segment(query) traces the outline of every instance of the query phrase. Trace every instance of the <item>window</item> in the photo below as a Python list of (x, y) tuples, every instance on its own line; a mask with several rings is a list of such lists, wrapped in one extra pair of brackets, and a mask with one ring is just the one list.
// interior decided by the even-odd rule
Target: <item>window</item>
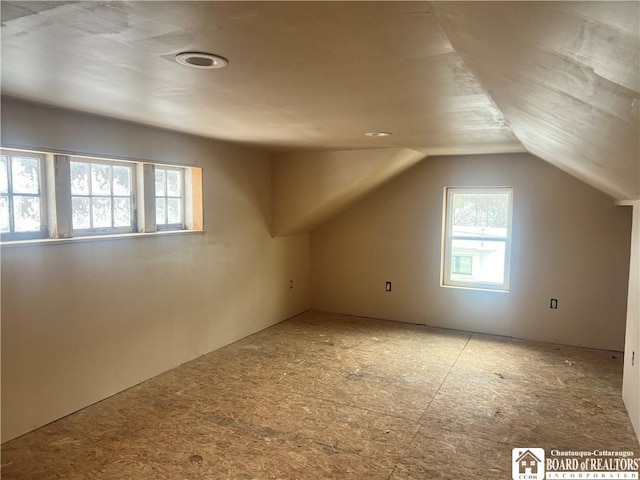
[(42, 185), (43, 156), (25, 152), (3, 151), (0, 157), (0, 234), (2, 240), (11, 240), (35, 238), (46, 236), (46, 231)]
[(452, 273), (456, 274), (473, 275), (473, 256), (465, 255), (455, 255), (455, 253), (452, 257)]
[(148, 234), (163, 230), (203, 231), (202, 168), (157, 164), (141, 161), (117, 160), (61, 154), (1, 149), (0, 154), (0, 242), (7, 243), (24, 240), (84, 237), (95, 235)]
[(155, 191), (156, 225), (158, 229), (178, 229), (183, 228), (183, 206), (184, 202), (183, 187), (183, 174), (181, 170), (176, 168), (163, 168), (155, 166)]
[(507, 291), (509, 287), (509, 263), (513, 188), (484, 188), (445, 188), (445, 196), (443, 250), (443, 264), (442, 285), (502, 291)]
[(122, 233), (134, 231), (133, 210), (133, 168), (131, 164), (90, 160), (86, 159), (70, 160), (71, 202), (72, 212), (72, 230), (77, 233)]

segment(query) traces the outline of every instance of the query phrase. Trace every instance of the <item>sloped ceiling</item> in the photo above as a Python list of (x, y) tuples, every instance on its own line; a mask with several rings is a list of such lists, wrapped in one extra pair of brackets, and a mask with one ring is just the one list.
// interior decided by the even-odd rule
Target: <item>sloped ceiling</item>
[[(636, 199), (640, 193), (638, 114), (638, 54), (639, 46), (638, 3), (586, 2), (246, 2), (15, 2), (2, 0), (2, 93), (8, 96), (266, 148), (273, 151), (408, 148), (429, 154), (502, 152), (528, 150), (615, 197)], [(210, 71), (186, 69), (172, 59), (182, 51), (206, 51), (228, 57), (228, 68)], [(392, 137), (372, 139), (362, 134), (374, 130), (392, 131)]]
[(363, 150), (300, 152), (281, 153), (274, 155), (272, 172), (273, 197), (272, 202), (273, 226), (273, 234), (277, 236), (294, 234), (312, 231), (324, 222), (356, 202), (368, 193), (389, 181), (426, 157), (424, 153), (409, 149), (370, 149)]
[(640, 153), (638, 104), (640, 87), (639, 29), (640, 13), (639, 2), (435, 2), (434, 6), (441, 24), (456, 50), (479, 81), (488, 91), (509, 122), (515, 134), (527, 150), (615, 197), (637, 199), (640, 195)]

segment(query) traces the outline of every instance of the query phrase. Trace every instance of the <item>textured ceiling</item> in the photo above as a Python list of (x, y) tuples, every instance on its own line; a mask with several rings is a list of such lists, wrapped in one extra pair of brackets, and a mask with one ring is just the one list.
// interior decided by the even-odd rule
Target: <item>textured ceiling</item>
[(638, 2), (445, 2), (434, 4), (440, 21), (457, 51), (505, 115), (516, 135), (529, 152), (552, 163), (615, 197), (622, 198), (640, 198), (640, 125), (638, 113), (640, 84), (639, 31), (640, 11)]
[[(26, 99), (234, 141), (248, 142), (276, 149), (299, 148), (364, 148), (413, 145), (443, 148), (471, 145), (481, 148), (521, 148), (501, 114), (453, 50), (426, 2), (2, 2), (2, 86), (4, 93)], [(185, 50), (217, 53), (229, 59), (229, 66), (222, 70), (192, 70), (175, 63), (174, 55)], [(389, 139), (369, 139), (362, 134), (371, 130), (393, 131)]]
[[(527, 150), (619, 199), (640, 197), (639, 123), (638, 118), (639, 2), (210, 2), (2, 2), (2, 93), (14, 97), (212, 137), (258, 145), (272, 150), (407, 147), (430, 153), (482, 153)], [(206, 51), (226, 56), (229, 67), (213, 71), (187, 69), (172, 60), (181, 51)], [(362, 133), (372, 130), (393, 131), (391, 138), (370, 139)]]

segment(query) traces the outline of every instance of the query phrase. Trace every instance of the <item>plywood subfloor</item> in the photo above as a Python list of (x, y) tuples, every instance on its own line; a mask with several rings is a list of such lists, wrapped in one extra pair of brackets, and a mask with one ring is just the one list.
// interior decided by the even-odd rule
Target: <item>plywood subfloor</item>
[(539, 343), (330, 314), (308, 312), (179, 367), (2, 446), (2, 480), (31, 480), (63, 478), (67, 480), (224, 479), (430, 479), (511, 478), (511, 449), (518, 446), (581, 450), (640, 450), (621, 400), (622, 355), (617, 353)]

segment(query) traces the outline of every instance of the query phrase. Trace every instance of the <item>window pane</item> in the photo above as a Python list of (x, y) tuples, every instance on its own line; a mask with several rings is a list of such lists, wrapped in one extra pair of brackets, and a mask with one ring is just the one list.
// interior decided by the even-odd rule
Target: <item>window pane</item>
[(166, 224), (166, 213), (165, 215), (166, 207), (166, 198), (156, 198), (156, 224), (161, 225)]
[(73, 229), (87, 229), (91, 227), (90, 218), (90, 202), (89, 198), (83, 197), (72, 197), (72, 225)]
[[(451, 266), (451, 280), (455, 281), (474, 282), (481, 282), (503, 284), (504, 281), (506, 242), (502, 241), (474, 240), (466, 240), (452, 239)], [(457, 264), (464, 271), (457, 273), (455, 268)], [(456, 260), (456, 257), (460, 257), (465, 260)]]
[(167, 180), (167, 196), (171, 196), (178, 197), (181, 195), (181, 189), (180, 172), (173, 170), (166, 170)]
[(12, 170), (12, 187), (13, 193), (20, 193), (39, 194), (39, 162), (37, 158), (27, 157), (12, 157), (12, 162), (11, 166)]
[(166, 196), (165, 189), (165, 176), (166, 170), (155, 168), (155, 196)]
[(452, 273), (459, 274), (471, 275), (473, 272), (473, 257), (465, 255), (452, 255), (451, 268)]
[(8, 193), (8, 180), (7, 161), (7, 157), (4, 156), (0, 156), (0, 193)]
[(505, 193), (453, 193), (452, 204), (453, 211), (452, 222), (452, 235), (490, 236), (507, 237), (509, 210), (509, 195)]
[(167, 201), (167, 223), (172, 224), (176, 224), (181, 223), (181, 200), (178, 198), (168, 198)]
[(131, 191), (131, 168), (123, 166), (113, 166), (113, 195), (130, 195)]
[(6, 233), (10, 231), (9, 211), (8, 196), (0, 196), (0, 232)]
[[(120, 227), (131, 226), (131, 198), (116, 198), (113, 200), (114, 210), (114, 227)], [(115, 177), (115, 171), (114, 174)]]
[(32, 196), (23, 196), (15, 195), (13, 198), (14, 222), (14, 232), (36, 232), (41, 230), (41, 217), (40, 198)]
[(99, 228), (110, 227), (112, 226), (111, 211), (111, 198), (98, 197), (100, 198), (92, 197), (92, 218), (93, 228)]
[(111, 195), (111, 165), (95, 164), (91, 164), (91, 187), (93, 195)]
[(90, 193), (89, 188), (89, 163), (75, 162), (71, 161), (70, 165), (71, 191), (72, 195), (87, 195)]

